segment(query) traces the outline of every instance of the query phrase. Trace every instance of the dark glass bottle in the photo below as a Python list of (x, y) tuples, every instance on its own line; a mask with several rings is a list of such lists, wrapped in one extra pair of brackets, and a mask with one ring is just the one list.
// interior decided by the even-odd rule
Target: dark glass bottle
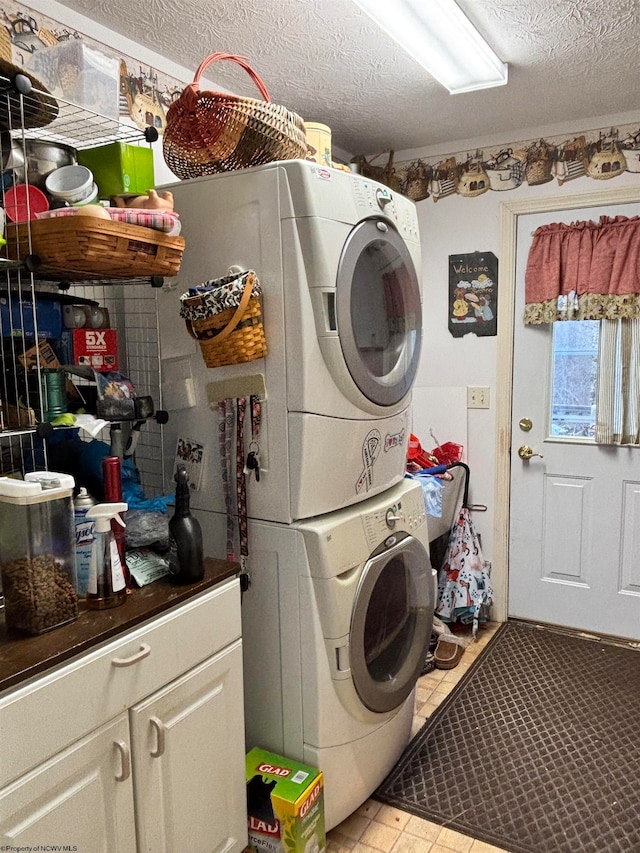
[(169, 566), (171, 579), (176, 583), (191, 583), (201, 580), (204, 575), (203, 543), (201, 526), (190, 510), (190, 495), (188, 475), (185, 466), (180, 465), (177, 470), (175, 477), (176, 484), (175, 503), (175, 512), (169, 523)]

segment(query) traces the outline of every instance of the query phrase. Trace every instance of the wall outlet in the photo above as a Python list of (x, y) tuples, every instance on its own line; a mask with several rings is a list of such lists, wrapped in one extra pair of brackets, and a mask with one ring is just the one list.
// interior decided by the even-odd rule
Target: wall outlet
[(486, 409), (490, 408), (490, 391), (489, 387), (475, 387), (467, 386), (467, 409)]

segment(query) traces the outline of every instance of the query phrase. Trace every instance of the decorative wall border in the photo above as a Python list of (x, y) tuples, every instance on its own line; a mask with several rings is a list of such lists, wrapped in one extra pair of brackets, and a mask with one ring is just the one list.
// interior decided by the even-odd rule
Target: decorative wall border
[[(362, 155), (352, 159), (363, 175), (379, 180), (417, 202), (430, 197), (436, 201), (455, 194), (470, 198), (481, 195), (488, 191), (508, 191), (525, 184), (536, 186), (556, 180), (559, 185), (584, 177), (602, 181), (614, 179), (625, 172), (640, 173), (640, 124), (584, 131), (569, 138), (565, 135), (505, 144), (471, 152), (460, 152), (432, 162), (419, 158), (412, 161), (393, 165), (393, 152), (386, 152), (368, 161)], [(388, 158), (384, 165), (375, 165), (383, 155)]]

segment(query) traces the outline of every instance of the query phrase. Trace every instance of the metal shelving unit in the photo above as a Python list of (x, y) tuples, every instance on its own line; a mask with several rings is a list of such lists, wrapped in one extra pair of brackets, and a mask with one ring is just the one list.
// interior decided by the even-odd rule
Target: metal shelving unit
[[(46, 438), (54, 430), (45, 419), (42, 379), (45, 367), (37, 350), (35, 356), (35, 369), (28, 370), (23, 363), (24, 351), (40, 339), (36, 307), (37, 295), (44, 291), (63, 292), (74, 285), (74, 301), (91, 301), (95, 294), (102, 296), (112, 281), (95, 277), (85, 280), (75, 272), (71, 276), (38, 274), (38, 259), (28, 256), (19, 262), (0, 258), (0, 302), (2, 306), (0, 321), (0, 475), (48, 468)], [(30, 139), (61, 144), (77, 150), (104, 145), (116, 141), (131, 144), (149, 144), (159, 137), (154, 127), (143, 130), (134, 125), (91, 112), (77, 105), (35, 89), (26, 75), (18, 74), (13, 80), (0, 76), (0, 163), (2, 169), (2, 206), (5, 206), (4, 192), (10, 187), (3, 174), (11, 146), (20, 146), (26, 164), (25, 142)], [(161, 286), (161, 277), (126, 279), (127, 286), (138, 284)], [(25, 306), (32, 304), (32, 317), (26, 317)], [(113, 285), (122, 285), (125, 281), (120, 277)], [(114, 300), (121, 289), (114, 287)]]

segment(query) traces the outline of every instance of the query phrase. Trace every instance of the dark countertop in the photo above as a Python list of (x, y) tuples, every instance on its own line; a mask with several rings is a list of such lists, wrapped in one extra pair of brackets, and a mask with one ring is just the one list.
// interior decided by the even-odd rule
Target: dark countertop
[(80, 612), (77, 620), (36, 637), (7, 629), (3, 611), (0, 611), (0, 692), (43, 672), (105, 641), (125, 633), (145, 621), (156, 616), (229, 578), (239, 574), (241, 568), (237, 563), (211, 558), (205, 558), (205, 574), (203, 580), (192, 584), (178, 586), (163, 578), (141, 588), (134, 588), (123, 605), (106, 610), (88, 610), (82, 600), (79, 605)]

